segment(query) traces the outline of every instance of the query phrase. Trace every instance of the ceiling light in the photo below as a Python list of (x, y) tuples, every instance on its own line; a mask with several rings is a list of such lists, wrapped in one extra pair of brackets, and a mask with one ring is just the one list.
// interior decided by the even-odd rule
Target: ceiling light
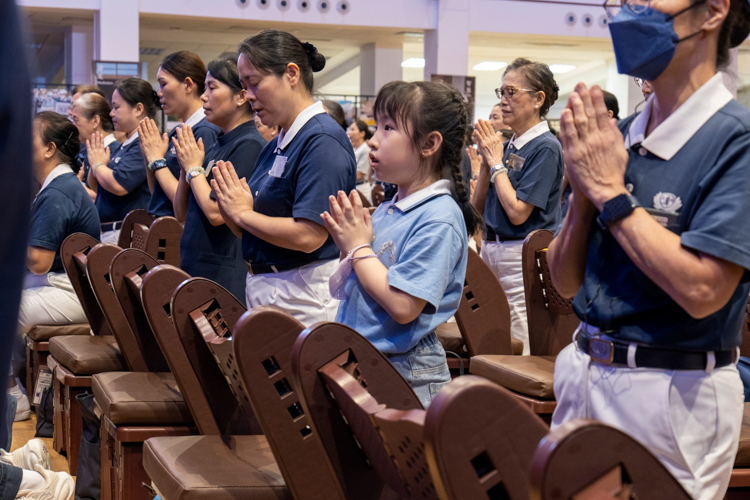
[(484, 61), (472, 67), (474, 71), (497, 71), (508, 65), (504, 62), (488, 61)]
[(409, 58), (401, 63), (401, 66), (407, 68), (425, 68), (425, 58)]
[(561, 74), (569, 72), (575, 69), (577, 67), (573, 65), (559, 64), (551, 64), (553, 65), (549, 65), (550, 70), (555, 74)]

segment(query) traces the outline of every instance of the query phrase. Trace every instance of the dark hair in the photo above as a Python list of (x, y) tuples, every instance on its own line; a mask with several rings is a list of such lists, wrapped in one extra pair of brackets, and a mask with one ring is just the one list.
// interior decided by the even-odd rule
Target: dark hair
[(92, 85), (77, 85), (72, 89), (72, 94), (76, 94), (78, 93), (82, 95), (87, 94), (97, 94), (105, 98), (104, 92), (98, 86)]
[[(739, 46), (750, 34), (750, 6), (747, 0), (731, 0), (729, 10), (720, 30), (717, 46), (717, 69), (721, 69), (726, 67), (730, 60), (729, 49)], [(692, 0), (690, 4), (694, 5), (701, 0)]]
[(372, 138), (373, 134), (366, 122), (362, 120), (355, 120), (354, 123), (358, 130), (365, 133), (364, 139), (367, 141)]
[(524, 58), (517, 58), (511, 64), (507, 66), (503, 74), (503, 78), (509, 71), (519, 71), (524, 77), (530, 90), (539, 91), (544, 93), (545, 99), (540, 109), (540, 117), (545, 118), (550, 108), (556, 101), (558, 97), (559, 87), (555, 80), (552, 72), (546, 64), (529, 60)]
[(50, 111), (39, 112), (34, 118), (39, 124), (39, 131), (42, 142), (45, 144), (53, 143), (56, 147), (58, 158), (60, 162), (69, 164), (76, 174), (80, 167), (74, 159), (80, 149), (78, 130), (72, 122), (65, 117), (57, 113)]
[(198, 98), (204, 93), (205, 89), (206, 66), (198, 55), (189, 51), (178, 51), (167, 56), (161, 63), (161, 68), (165, 71), (169, 73), (182, 83), (188, 78), (191, 79), (198, 89)]
[[(208, 65), (207, 72), (215, 79), (229, 87), (232, 92), (235, 95), (243, 91), (239, 78), (236, 58), (222, 58), (211, 61)], [(253, 110), (250, 102), (248, 100), (243, 108), (249, 116), (253, 116)]]
[(347, 128), (347, 126), (345, 113), (341, 105), (337, 102), (330, 100), (322, 100), (322, 103), (328, 115), (341, 126), (345, 131)]
[(139, 78), (132, 77), (127, 79), (118, 81), (115, 86), (120, 95), (131, 107), (135, 107), (139, 102), (143, 105), (147, 116), (152, 119), (156, 117), (157, 113), (160, 108), (160, 102), (157, 93), (148, 82)]
[(326, 61), (325, 57), (319, 53), (316, 47), (309, 43), (303, 43), (290, 33), (276, 30), (264, 30), (240, 43), (238, 50), (247, 57), (251, 64), (262, 74), (273, 74), (279, 77), (285, 74), (288, 63), (294, 63), (299, 67), (302, 80), (307, 91), (312, 94), (314, 85), (313, 72), (321, 71), (325, 67)]
[(88, 120), (92, 120), (95, 116), (99, 116), (102, 128), (106, 132), (113, 132), (114, 128), (111, 116), (110, 117), (111, 108), (106, 99), (100, 95), (93, 93), (87, 93), (82, 95), (73, 105), (76, 109), (80, 109), (84, 117)]
[(374, 106), (375, 117), (389, 117), (399, 126), (409, 131), (414, 147), (419, 150), (425, 137), (434, 131), (440, 133), (443, 139), (440, 149), (434, 157), (432, 169), (439, 173), (440, 177), (451, 180), (451, 191), (462, 212), (469, 235), (473, 235), (481, 223), (481, 217), (469, 200), (468, 188), (463, 182), (461, 166), (465, 132), (469, 124), (469, 115), (466, 102), (463, 97), (457, 90), (442, 83), (419, 81), (415, 82), (393, 81), (383, 86), (377, 96)]
[(618, 101), (615, 95), (605, 90), (602, 90), (603, 95), (605, 104), (608, 111), (613, 111), (613, 118), (619, 120), (619, 106)]

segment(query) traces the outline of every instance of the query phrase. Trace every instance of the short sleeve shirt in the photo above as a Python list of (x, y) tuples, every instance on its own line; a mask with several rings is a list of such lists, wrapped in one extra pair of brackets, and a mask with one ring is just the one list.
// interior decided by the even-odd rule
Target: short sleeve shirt
[[(348, 193), (356, 187), (356, 164), (352, 146), (343, 129), (328, 114), (320, 113), (309, 119), (283, 151), (277, 152), (278, 137), (271, 141), (262, 151), (254, 172), (248, 183), (254, 197), (254, 211), (270, 217), (305, 219), (323, 225), (320, 214), (330, 209), (328, 197), (342, 190)], [(321, 247), (310, 253), (292, 250), (276, 246), (244, 231), (243, 236), (243, 254), (245, 259), (257, 265), (273, 265), (280, 269), (290, 269), (317, 261), (338, 258), (339, 251), (330, 235)], [(281, 173), (276, 176), (270, 174), (276, 161), (283, 162), (286, 159)]]
[(112, 169), (114, 178), (128, 193), (122, 197), (109, 192), (100, 183), (97, 190), (96, 206), (102, 223), (122, 221), (130, 210), (147, 208), (151, 195), (148, 188), (145, 167), (143, 161), (139, 137), (128, 144), (127, 140), (111, 157), (108, 167)]
[[(445, 322), (457, 311), (463, 289), (468, 255), (467, 231), (461, 210), (450, 194), (431, 194), (402, 209), (392, 202), (381, 204), (373, 215), (374, 240), (372, 246), (380, 261), (388, 270), (388, 285), (428, 302), (416, 320), (406, 324), (399, 324), (365, 291), (354, 272), (345, 285), (347, 298), (342, 301), (335, 320), (354, 328), (383, 352), (391, 354), (406, 353), (426, 335), (434, 331), (436, 327)], [(419, 196), (419, 191), (406, 198), (405, 203), (413, 196)], [(446, 191), (449, 181), (437, 181), (445, 184)]]
[[(169, 216), (174, 216), (173, 204), (164, 191), (160, 183), (156, 180), (149, 204), (147, 209), (148, 213), (156, 217)], [(196, 141), (203, 139), (204, 151), (208, 151), (213, 145), (221, 129), (210, 123), (209, 123), (205, 117), (192, 126), (192, 130)], [(169, 148), (165, 156), (167, 167), (175, 178), (179, 180), (180, 167), (175, 148), (171, 140), (176, 136), (177, 126), (168, 134), (169, 142)]]
[(750, 267), (750, 195), (750, 111), (732, 99), (714, 114), (669, 160), (663, 159), (638, 144), (631, 145), (625, 177), (626, 186), (644, 207), (677, 213), (676, 225), (669, 228), (680, 236), (682, 246), (735, 263), (747, 271), (729, 301), (721, 310), (702, 319), (694, 319), (636, 266), (610, 233), (601, 230), (595, 222), (590, 230), (585, 280), (573, 303), (576, 314), (584, 321), (601, 329), (613, 331), (612, 336), (623, 340), (679, 349), (700, 351), (730, 349), (741, 344), (741, 323), (744, 317), (750, 286), (748, 271)]
[(547, 131), (523, 145), (520, 149), (510, 142), (505, 144), (503, 163), (509, 170), (507, 174), (518, 199), (535, 206), (526, 221), (519, 225), (513, 225), (501, 204), (493, 185), (490, 185), (485, 202), (484, 220), (488, 235), (495, 234), (503, 241), (524, 239), (530, 232), (539, 229), (556, 230), (559, 221), (563, 168), (562, 146), (551, 132)]
[(370, 171), (371, 167), (369, 161), (369, 157), (370, 149), (366, 142), (363, 142), (355, 151), (355, 157), (357, 164), (357, 171), (365, 175), (365, 182), (369, 182), (368, 178)]
[[(88, 161), (87, 149), (84, 141), (80, 146), (79, 152), (74, 159), (80, 171), (83, 170), (83, 182), (88, 188), (88, 176), (90, 169), (90, 165)], [(110, 150), (110, 155), (115, 155), (122, 144), (119, 141), (113, 140), (107, 144), (105, 137), (105, 144)]]
[(64, 272), (59, 250), (63, 240), (73, 233), (85, 233), (98, 240), (100, 236), (100, 225), (99, 216), (93, 202), (83, 186), (74, 173), (70, 172), (54, 178), (38, 195), (32, 205), (32, 215), (30, 232), (29, 245), (51, 250), (56, 252), (51, 272)]
[[(240, 300), (244, 302), (245, 279), (248, 267), (242, 258), (241, 242), (226, 225), (214, 226), (208, 221), (191, 191), (189, 196), (183, 233), (180, 241), (181, 257), (181, 268), (190, 275), (207, 278), (217, 282), (229, 290)], [(253, 172), (256, 161), (265, 143), (252, 120), (238, 126), (226, 134), (220, 133), (212, 147), (206, 151), (203, 167), (206, 171), (209, 182), (212, 178), (212, 167), (218, 161), (231, 161), (239, 177), (249, 178)]]

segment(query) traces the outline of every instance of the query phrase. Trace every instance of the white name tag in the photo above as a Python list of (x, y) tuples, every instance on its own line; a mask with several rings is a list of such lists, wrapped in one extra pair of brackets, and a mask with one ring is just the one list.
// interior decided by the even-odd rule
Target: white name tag
[(121, 158), (120, 157), (116, 157), (115, 160), (115, 164), (118, 164)]
[(280, 178), (284, 174), (285, 165), (287, 161), (287, 157), (277, 156), (275, 159), (272, 167), (268, 174), (273, 177)]

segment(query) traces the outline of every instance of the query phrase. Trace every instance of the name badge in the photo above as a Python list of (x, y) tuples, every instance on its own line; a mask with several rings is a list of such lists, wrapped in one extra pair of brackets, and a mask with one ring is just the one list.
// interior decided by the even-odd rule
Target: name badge
[(650, 208), (644, 207), (647, 212), (662, 226), (676, 234), (680, 234), (678, 222), (679, 213), (667, 211), (654, 208)]
[(205, 175), (208, 176), (211, 172), (212, 174), (212, 168), (215, 166), (216, 160), (211, 160), (208, 164), (205, 170)]
[(116, 157), (114, 161), (116, 165), (117, 164), (118, 164), (121, 158), (120, 157)]
[(285, 165), (287, 161), (287, 157), (280, 156), (276, 156), (272, 167), (268, 174), (273, 177), (280, 178), (284, 174)]
[(525, 163), (525, 159), (515, 154), (510, 154), (509, 158), (506, 165), (509, 170), (520, 171)]

